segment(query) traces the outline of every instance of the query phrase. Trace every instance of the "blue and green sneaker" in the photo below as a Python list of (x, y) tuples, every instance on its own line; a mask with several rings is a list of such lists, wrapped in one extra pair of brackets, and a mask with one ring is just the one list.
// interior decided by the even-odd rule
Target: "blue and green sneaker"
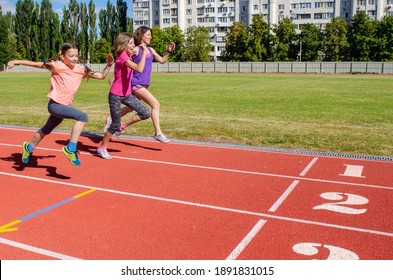
[(29, 158), (32, 153), (32, 152), (29, 151), (28, 147), (29, 143), (28, 142), (24, 142), (22, 146), (23, 152), (22, 157), (22, 161), (25, 165), (26, 164), (29, 162)]
[(78, 166), (82, 165), (81, 164), (80, 160), (78, 158), (77, 151), (75, 152), (69, 151), (65, 145), (62, 149), (62, 151), (67, 157), (73, 165)]

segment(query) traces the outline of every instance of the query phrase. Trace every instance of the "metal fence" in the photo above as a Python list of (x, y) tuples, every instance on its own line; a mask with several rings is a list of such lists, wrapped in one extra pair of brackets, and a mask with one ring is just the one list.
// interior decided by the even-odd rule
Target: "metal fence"
[[(153, 72), (157, 72), (198, 73), (305, 73), (348, 74), (364, 73), (375, 74), (393, 74), (393, 62), (188, 62), (170, 62), (163, 64), (153, 63)], [(24, 66), (16, 66), (11, 69), (6, 69), (5, 65), (0, 65), (0, 71), (15, 72), (45, 72), (48, 70)], [(94, 71), (101, 71), (107, 64), (86, 64)]]
[(207, 73), (211, 72), (216, 73), (321, 73), (332, 74), (355, 73), (386, 74), (393, 74), (393, 62), (199, 62), (201, 63), (194, 62), (190, 63), (182, 62), (176, 63), (159, 64), (154, 62), (153, 69), (154, 72), (164, 72)]

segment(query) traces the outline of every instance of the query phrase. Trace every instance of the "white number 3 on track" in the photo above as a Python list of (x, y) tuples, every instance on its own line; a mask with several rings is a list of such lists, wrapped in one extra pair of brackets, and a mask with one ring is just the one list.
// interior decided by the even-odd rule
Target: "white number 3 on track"
[(323, 258), (329, 260), (358, 260), (359, 258), (357, 254), (353, 252), (343, 248), (330, 245), (325, 245), (317, 243), (310, 243), (306, 242), (304, 243), (300, 243), (293, 245), (293, 249), (296, 253), (309, 256), (316, 256), (318, 255)]

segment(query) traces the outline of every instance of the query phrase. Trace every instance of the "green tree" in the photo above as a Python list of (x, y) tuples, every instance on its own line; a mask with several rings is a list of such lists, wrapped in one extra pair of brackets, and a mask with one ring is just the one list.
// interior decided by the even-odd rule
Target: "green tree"
[(374, 30), (376, 26), (371, 19), (367, 16), (365, 12), (362, 12), (357, 14), (353, 17), (349, 26), (349, 33), (348, 40), (350, 45), (349, 48), (349, 56), (352, 61), (370, 61), (372, 56), (371, 51), (373, 47), (377, 44), (376, 40), (373, 38)]
[(245, 55), (248, 61), (263, 61), (268, 59), (268, 52), (270, 48), (270, 29), (269, 24), (264, 21), (262, 13), (254, 16), (248, 32), (249, 34), (247, 50)]
[(0, 64), (3, 65), (5, 64), (12, 59), (11, 46), (11, 28), (10, 30), (11, 22), (11, 14), (3, 15), (2, 12), (1, 5), (0, 8)]
[(322, 38), (321, 30), (313, 24), (309, 23), (305, 24), (304, 24), (301, 30), (300, 36), (302, 43), (302, 60), (305, 61), (315, 61), (319, 59), (320, 57), (319, 52), (321, 48), (321, 36)]
[(88, 48), (89, 52), (88, 57), (88, 61), (91, 62), (93, 57), (95, 56), (95, 51), (94, 47), (97, 40), (97, 19), (96, 21), (97, 16), (95, 10), (95, 5), (93, 1), (94, 0), (90, 0), (88, 8), (89, 29), (89, 33), (88, 42), (89, 46)]
[(50, 43), (51, 41), (50, 53), (49, 58), (53, 58), (57, 56), (60, 50), (60, 46), (63, 44), (62, 37), (60, 33), (60, 23), (59, 16), (56, 12), (52, 11), (52, 20), (50, 32)]
[(348, 29), (348, 25), (346, 21), (339, 17), (335, 17), (328, 23), (322, 32), (322, 36), (321, 49), (325, 56), (325, 61), (342, 61), (346, 59), (349, 45), (347, 38)]
[(230, 28), (229, 32), (226, 33), (225, 40), (225, 50), (221, 54), (221, 61), (247, 61), (246, 54), (248, 43), (249, 37), (246, 29), (244, 23), (240, 22), (235, 22)]
[(32, 22), (34, 7), (34, 2), (31, 0), (19, 0), (16, 2), (15, 25), (15, 33), (17, 45), (17, 56), (21, 58), (31, 60), (31, 49), (32, 45), (31, 43), (32, 31), (33, 25), (32, 27)]
[(206, 27), (198, 26), (190, 26), (186, 29), (185, 36), (185, 41), (184, 48), (181, 50), (182, 54), (182, 61), (191, 62), (207, 62), (211, 60), (209, 54), (212, 48), (212, 46), (209, 41), (209, 31)]
[(168, 45), (172, 42), (174, 42), (176, 46), (174, 53), (169, 56), (168, 61), (181, 61), (182, 53), (180, 50), (183, 48), (184, 40), (184, 36), (181, 29), (177, 26), (169, 27), (161, 30), (158, 26), (152, 28), (153, 38), (151, 46), (156, 52), (162, 56), (166, 52)]
[(52, 33), (51, 31), (53, 22), (52, 19), (53, 13), (51, 1), (47, 0), (42, 0), (40, 13), (39, 16), (39, 20), (38, 24), (39, 28), (39, 32), (40, 54), (40, 59), (49, 58), (51, 57), (51, 48), (53, 47), (51, 43), (51, 37)]
[(78, 3), (77, 0), (70, 0), (70, 2), (68, 8), (70, 14), (69, 29), (69, 35), (68, 42), (72, 43), (79, 47), (77, 40), (79, 34), (80, 18), (81, 14), (80, 13), (80, 8)]
[(170, 43), (170, 42), (174, 42), (176, 47), (174, 52), (172, 53), (168, 59), (168, 61), (174, 61), (178, 62), (181, 61), (182, 56), (182, 52), (181, 51), (184, 47), (185, 37), (182, 30), (177, 26), (173, 26), (164, 29), (164, 34), (166, 34), (166, 41), (164, 41), (165, 50), (162, 50), (161, 54), (163, 54)]
[(87, 62), (89, 49), (88, 32), (89, 22), (87, 8), (86, 3), (80, 3), (80, 8), (79, 6), (80, 14), (80, 30), (78, 38), (79, 38), (78, 42), (79, 46), (79, 52), (81, 61), (86, 62)]
[(385, 16), (378, 22), (376, 28), (374, 36), (377, 42), (372, 52), (372, 57), (374, 61), (393, 61), (393, 16)]
[(39, 61), (44, 59), (41, 54), (41, 48), (40, 33), (39, 18), (40, 10), (40, 6), (37, 2), (33, 11), (33, 15), (31, 23), (32, 32), (30, 36), (31, 45), (30, 52), (30, 56), (32, 61)]
[(117, 0), (117, 11), (119, 22), (119, 28), (118, 32), (127, 32), (129, 31), (128, 26), (127, 9), (128, 9), (127, 2), (125, 1)]
[(300, 44), (299, 39), (296, 33), (296, 26), (293, 22), (291, 18), (287, 17), (282, 20), (277, 25), (273, 27), (273, 31), (275, 35), (273, 39), (274, 43), (274, 48), (273, 52), (275, 61), (295, 61), (299, 55), (300, 49)]
[(105, 38), (101, 38), (96, 42), (94, 50), (95, 56), (93, 57), (91, 62), (94, 63), (105, 63), (107, 60), (107, 55), (112, 52), (112, 49), (111, 44), (109, 44)]
[(99, 27), (101, 31), (101, 38), (102, 38), (106, 39), (109, 44), (112, 45), (115, 39), (119, 32), (119, 19), (118, 19), (115, 7), (111, 4), (109, 0), (108, 0), (107, 5), (107, 9), (105, 10), (100, 10), (99, 13)]
[(62, 41), (65, 42), (71, 42), (72, 40), (70, 30), (70, 16), (71, 18), (70, 11), (65, 7), (63, 7), (63, 19), (61, 22), (61, 31)]

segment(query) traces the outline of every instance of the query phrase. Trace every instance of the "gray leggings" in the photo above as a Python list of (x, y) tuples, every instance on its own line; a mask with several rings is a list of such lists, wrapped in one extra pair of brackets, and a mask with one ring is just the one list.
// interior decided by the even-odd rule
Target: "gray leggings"
[(45, 125), (41, 128), (41, 132), (46, 135), (52, 132), (54, 128), (55, 128), (65, 119), (74, 119), (81, 122), (87, 122), (88, 118), (87, 114), (79, 110), (69, 106), (57, 103), (53, 100), (49, 100), (48, 105), (48, 110), (50, 115)]
[(125, 105), (137, 112), (138, 117), (142, 120), (148, 119), (152, 115), (148, 109), (135, 95), (131, 94), (127, 96), (118, 96), (114, 94), (110, 93), (108, 95), (108, 99), (110, 110), (111, 117), (112, 121), (111, 126), (106, 130), (113, 135), (120, 128), (121, 122), (121, 104)]

